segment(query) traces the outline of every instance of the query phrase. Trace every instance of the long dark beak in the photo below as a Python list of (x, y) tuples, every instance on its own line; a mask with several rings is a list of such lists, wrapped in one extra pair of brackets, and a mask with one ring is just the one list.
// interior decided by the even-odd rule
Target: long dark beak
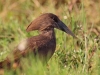
[(59, 21), (58, 24), (58, 29), (59, 29), (67, 33), (75, 38), (77, 38), (72, 32), (63, 22)]

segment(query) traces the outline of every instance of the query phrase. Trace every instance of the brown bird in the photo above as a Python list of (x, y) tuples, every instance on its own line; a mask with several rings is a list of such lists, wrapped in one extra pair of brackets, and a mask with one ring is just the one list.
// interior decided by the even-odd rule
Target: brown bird
[[(38, 55), (40, 60), (47, 62), (53, 54), (55, 52), (56, 44), (56, 40), (55, 35), (54, 28), (56, 28), (67, 33), (76, 38), (76, 37), (64, 23), (55, 15), (51, 13), (45, 13), (43, 14), (31, 22), (27, 28), (26, 31), (38, 30), (40, 32), (39, 35), (28, 38), (27, 39), (22, 41), (16, 48), (12, 53), (13, 53), (13, 58), (14, 56), (13, 60), (14, 62), (13, 66), (17, 64), (18, 65), (20, 61), (20, 58), (23, 57), (27, 56), (29, 53), (33, 53), (35, 56)], [(4, 60), (5, 61), (0, 62), (0, 66), (1, 68), (5, 66), (6, 64), (6, 66), (10, 66), (11, 64), (11, 60), (9, 56)]]

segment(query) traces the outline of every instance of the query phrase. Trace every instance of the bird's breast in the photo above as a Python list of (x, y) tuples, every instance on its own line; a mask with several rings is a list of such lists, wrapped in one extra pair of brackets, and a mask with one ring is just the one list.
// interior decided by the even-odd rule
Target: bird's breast
[(49, 59), (53, 54), (55, 50), (56, 46), (56, 42), (55, 39), (52, 39), (50, 40), (42, 46), (38, 48), (38, 54), (40, 57), (47, 58)]

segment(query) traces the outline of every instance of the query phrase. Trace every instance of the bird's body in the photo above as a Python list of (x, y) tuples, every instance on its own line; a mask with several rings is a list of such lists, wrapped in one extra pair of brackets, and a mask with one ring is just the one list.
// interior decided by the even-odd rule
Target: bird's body
[(28, 52), (33, 52), (34, 55), (38, 55), (41, 60), (42, 58), (46, 60), (48, 60), (53, 54), (55, 50), (56, 46), (56, 41), (54, 32), (54, 28), (53, 30), (49, 30), (49, 31), (44, 33), (44, 32), (36, 36), (34, 36), (22, 41), (17, 47), (15, 51), (14, 49), (14, 57), (17, 58), (22, 55), (24, 56), (27, 55)]
[[(34, 54), (34, 55), (38, 55), (41, 61), (42, 58), (42, 60), (47, 62), (53, 54), (55, 52), (56, 44), (56, 40), (55, 35), (54, 28), (56, 28), (65, 32), (73, 36), (74, 38), (75, 36), (68, 28), (63, 22), (61, 22), (59, 18), (55, 15), (51, 13), (46, 13), (44, 14), (43, 14), (37, 18), (32, 22), (30, 24), (27, 28), (26, 30), (28, 31), (37, 30), (40, 32), (39, 35), (30, 37), (31, 38), (27, 38), (27, 39), (22, 41), (14, 50), (12, 53), (13, 57), (14, 57), (13, 60), (15, 63), (19, 63), (21, 57), (28, 56), (26, 55), (30, 53), (30, 52)], [(2, 62), (0, 62), (0, 67), (4, 66), (6, 64), (8, 64), (8, 66), (11, 61), (10, 62), (9, 57), (8, 55), (7, 59), (6, 59)]]

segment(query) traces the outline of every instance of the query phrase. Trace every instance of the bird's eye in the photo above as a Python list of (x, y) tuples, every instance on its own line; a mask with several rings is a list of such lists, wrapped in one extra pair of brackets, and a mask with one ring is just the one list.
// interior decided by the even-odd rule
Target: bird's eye
[(58, 18), (57, 17), (53, 17), (53, 20), (56, 22), (58, 22)]

